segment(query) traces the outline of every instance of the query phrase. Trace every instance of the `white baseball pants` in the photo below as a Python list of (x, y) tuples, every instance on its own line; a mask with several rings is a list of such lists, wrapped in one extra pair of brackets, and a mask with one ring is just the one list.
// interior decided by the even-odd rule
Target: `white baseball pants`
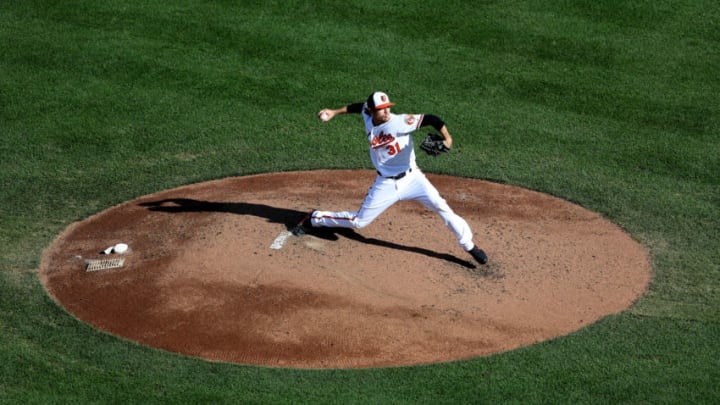
[(358, 229), (367, 226), (392, 205), (399, 201), (416, 200), (439, 215), (447, 226), (455, 235), (460, 246), (467, 251), (473, 249), (472, 232), (466, 221), (452, 210), (436, 189), (418, 168), (414, 168), (405, 176), (397, 180), (383, 177), (378, 175), (375, 180), (359, 210), (355, 212), (351, 211), (332, 212), (328, 211), (314, 211), (311, 218), (312, 225), (316, 227), (337, 227)]

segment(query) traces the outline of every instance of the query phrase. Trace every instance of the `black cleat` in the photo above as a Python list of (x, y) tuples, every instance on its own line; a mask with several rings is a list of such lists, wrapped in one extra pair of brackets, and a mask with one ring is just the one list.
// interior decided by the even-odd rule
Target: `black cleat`
[(289, 231), (295, 236), (301, 236), (306, 234), (306, 231), (302, 225), (296, 225)]
[(483, 265), (487, 263), (488, 259), (487, 256), (483, 250), (478, 248), (479, 247), (475, 246), (469, 252), (477, 262)]
[(308, 229), (312, 227), (311, 217), (315, 210), (311, 210), (306, 214), (300, 222), (291, 229), (291, 233), (296, 236), (301, 236), (306, 234)]

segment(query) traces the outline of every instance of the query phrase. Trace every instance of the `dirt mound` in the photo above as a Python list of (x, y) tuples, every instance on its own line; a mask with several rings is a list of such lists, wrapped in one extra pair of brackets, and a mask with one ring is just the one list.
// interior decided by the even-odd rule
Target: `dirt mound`
[[(453, 209), (467, 220), (475, 234), (475, 241), (489, 254), (489, 266), (476, 266), (438, 216), (414, 202), (399, 202), (364, 230), (322, 230), (300, 237), (288, 236), (280, 250), (269, 247), (310, 209), (356, 210), (376, 175), (370, 171), (315, 171), (271, 174), (224, 179), (167, 190), (116, 206), (68, 227), (45, 252), (39, 275), (49, 294), (75, 316), (101, 330), (157, 348), (216, 361), (303, 368), (346, 368), (425, 364), (488, 355), (571, 333), (605, 316), (628, 308), (646, 289), (652, 273), (646, 250), (619, 228), (597, 214), (563, 200), (519, 188), (477, 180), (428, 174)], [(86, 271), (86, 260), (108, 258), (100, 252), (120, 241), (130, 245), (128, 254), (110, 256), (125, 259), (123, 267), (97, 271)]]

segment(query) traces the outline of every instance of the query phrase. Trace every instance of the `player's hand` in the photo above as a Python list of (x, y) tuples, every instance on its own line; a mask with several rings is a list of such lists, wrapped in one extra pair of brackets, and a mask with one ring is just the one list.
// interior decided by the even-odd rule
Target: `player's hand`
[(319, 119), (324, 122), (326, 122), (333, 118), (335, 116), (335, 112), (333, 110), (329, 109), (324, 109), (317, 113)]
[(429, 155), (433, 157), (436, 157), (442, 154), (450, 152), (451, 148), (447, 146), (447, 140), (444, 140), (442, 135), (435, 133), (429, 133), (424, 140), (420, 143), (420, 148)]

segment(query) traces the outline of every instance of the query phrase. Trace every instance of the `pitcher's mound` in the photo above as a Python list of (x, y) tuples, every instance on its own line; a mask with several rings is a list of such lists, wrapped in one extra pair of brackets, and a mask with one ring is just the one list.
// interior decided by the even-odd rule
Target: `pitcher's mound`
[[(476, 266), (438, 216), (414, 202), (399, 202), (364, 230), (323, 230), (303, 236), (280, 237), (281, 249), (271, 249), (271, 245), (312, 208), (327, 210), (357, 210), (374, 178), (374, 171), (311, 171), (239, 177), (187, 186), (154, 194), (116, 206), (67, 228), (45, 252), (40, 270), (41, 280), (52, 297), (74, 315), (101, 330), (157, 348), (212, 360), (285, 367), (336, 368), (411, 365), (470, 358), (504, 351), (573, 332), (605, 316), (628, 308), (645, 290), (652, 273), (646, 250), (620, 229), (597, 214), (560, 199), (522, 189), (477, 180), (427, 175), (455, 211), (467, 220), (475, 234), (475, 241), (487, 252), (490, 262), (485, 266)], [(124, 257), (122, 267), (86, 272), (87, 260)], [(104, 249), (122, 241), (131, 247), (124, 255), (102, 254)]]

